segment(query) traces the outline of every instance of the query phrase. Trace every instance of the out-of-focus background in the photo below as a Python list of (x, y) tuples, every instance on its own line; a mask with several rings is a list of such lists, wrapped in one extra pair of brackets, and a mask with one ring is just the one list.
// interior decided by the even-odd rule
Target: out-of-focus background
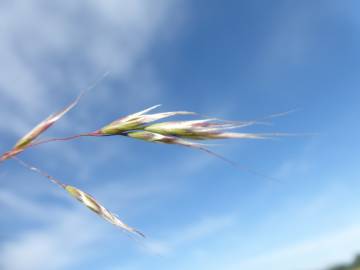
[(64, 107), (82, 90), (109, 69), (112, 73), (84, 98), (78, 106), (46, 133), (46, 137), (65, 136), (96, 129), (121, 116), (161, 103), (161, 110), (189, 110), (216, 117), (235, 120), (254, 119), (293, 109), (299, 109), (294, 113), (274, 119), (272, 125), (262, 125), (245, 130), (256, 132), (314, 133), (315, 135), (259, 141), (225, 141), (211, 149), (249, 168), (282, 180), (278, 183), (241, 171), (214, 157), (182, 147), (150, 144), (121, 137), (90, 138), (64, 143), (54, 143), (35, 148), (23, 154), (23, 159), (36, 165), (58, 178), (90, 193), (129, 224), (143, 231), (149, 237), (140, 244), (90, 212), (40, 176), (25, 170), (11, 160), (0, 165), (0, 268), (6, 270), (62, 270), (73, 269), (138, 270), (142, 269), (313, 270), (327, 269), (335, 265), (350, 264), (360, 250), (360, 172), (359, 168), (360, 32), (359, 1), (319, 1), (209, 0), (191, 1), (169, 0), (120, 0), (89, 1), (1, 0), (0, 8), (0, 152), (6, 151), (27, 131), (50, 114)]

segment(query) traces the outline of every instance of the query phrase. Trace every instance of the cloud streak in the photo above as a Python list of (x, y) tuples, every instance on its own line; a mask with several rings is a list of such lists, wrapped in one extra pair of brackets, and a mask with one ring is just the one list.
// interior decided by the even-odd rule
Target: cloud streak
[(172, 228), (169, 235), (163, 240), (153, 240), (145, 244), (145, 251), (151, 254), (160, 255), (169, 255), (173, 254), (180, 248), (185, 248), (193, 244), (197, 241), (205, 239), (219, 233), (235, 225), (236, 220), (234, 215), (223, 215), (221, 216), (213, 216), (205, 217), (201, 219), (197, 222), (191, 222), (188, 226), (181, 228)]
[(332, 232), (309, 240), (275, 250), (272, 251), (266, 254), (261, 254), (226, 268), (229, 269), (241, 269), (256, 270), (264, 269), (265, 266), (272, 269), (285, 270), (292, 269), (296, 270), (315, 269), (321, 269), (326, 266), (330, 266), (341, 262), (350, 261), (355, 254), (359, 251), (360, 231), (359, 226), (358, 225)]
[(5, 1), (0, 4), (0, 13), (2, 28), (0, 32), (0, 57), (3, 63), (0, 68), (0, 97), (2, 101), (1, 114), (6, 116), (11, 125), (6, 124), (0, 120), (0, 128), (16, 134), (22, 133), (33, 125), (32, 121), (39, 121), (39, 114), (44, 115), (49, 113), (49, 109), (53, 110), (56, 98), (76, 92), (90, 82), (105, 70), (110, 69), (117, 78), (126, 81), (139, 80), (131, 75), (135, 67), (141, 70), (141, 60), (147, 53), (151, 45), (161, 33), (166, 32), (166, 22), (170, 10), (177, 1), (156, 0), (151, 3), (141, 0), (132, 1), (128, 0), (117, 1), (111, 0), (99, 1), (56, 1), (50, 2), (42, 1), (13, 2)]

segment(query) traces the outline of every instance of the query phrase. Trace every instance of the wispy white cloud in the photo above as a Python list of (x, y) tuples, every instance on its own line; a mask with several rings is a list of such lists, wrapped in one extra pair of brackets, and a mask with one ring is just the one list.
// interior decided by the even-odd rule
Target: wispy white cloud
[(359, 225), (357, 225), (322, 235), (317, 238), (312, 239), (301, 242), (272, 251), (266, 254), (261, 254), (227, 267), (227, 269), (243, 269), (254, 270), (268, 268), (282, 270), (295, 269), (293, 270), (323, 269), (324, 267), (343, 262), (350, 261), (355, 254), (359, 251), (360, 232)]
[[(45, 208), (33, 203), (29, 202), (28, 199), (22, 197), (11, 191), (2, 189), (0, 192), (0, 204), (3, 209), (2, 211), (4, 215), (8, 218), (14, 218), (20, 219), (18, 218), (28, 219), (47, 220), (50, 218), (47, 214)], [(51, 211), (56, 214), (58, 209), (54, 207)], [(50, 206), (49, 209), (50, 210)]]
[[(38, 121), (43, 117), (62, 106), (58, 99), (62, 100), (62, 96), (73, 95), (106, 69), (110, 69), (117, 80), (122, 80), (129, 85), (136, 85), (133, 91), (145, 95), (137, 95), (137, 99), (143, 100), (157, 94), (156, 76), (148, 60), (147, 54), (153, 42), (167, 32), (173, 25), (166, 23), (170, 15), (169, 10), (175, 7), (176, 1), (157, 0), (150, 2), (139, 0), (132, 1), (128, 0), (115, 1), (111, 0), (103, 1), (23, 1), (17, 2), (5, 1), (0, 4), (1, 32), (0, 57), (3, 61), (0, 70), (0, 95), (2, 102), (0, 127), (8, 132), (19, 134), (34, 125), (34, 121)], [(132, 92), (122, 90), (122, 99), (117, 103), (125, 106), (131, 97), (135, 99)], [(110, 96), (106, 94), (98, 93), (97, 102), (113, 103)], [(147, 82), (153, 87), (145, 88), (145, 84), (139, 86), (140, 81)]]
[(212, 237), (233, 226), (236, 222), (235, 215), (230, 215), (214, 216), (205, 217), (200, 220), (196, 222), (193, 221), (188, 225), (182, 228), (172, 228), (169, 231), (169, 235), (162, 240), (150, 240), (145, 246), (145, 251), (152, 254), (163, 255), (169, 255), (176, 252), (180, 248), (185, 248), (192, 245), (197, 241)]
[[(95, 244), (103, 235), (100, 230), (96, 230), (96, 226), (89, 226), (91, 219), (88, 215), (84, 214), (80, 211), (70, 211), (54, 217), (51, 223), (47, 224), (44, 228), (25, 231), (10, 240), (3, 242), (0, 247), (0, 263), (1, 269), (23, 270), (32, 269), (65, 269), (65, 267), (83, 260), (88, 254), (88, 247)], [(51, 211), (47, 210), (47, 215), (51, 215)]]
[(86, 246), (92, 243), (102, 237), (101, 230), (96, 232), (96, 227), (90, 216), (86, 212), (76, 208), (70, 209), (53, 205), (37, 202), (31, 198), (18, 195), (14, 192), (5, 190), (0, 193), (0, 204), (7, 210), (3, 212), (7, 218), (19, 220), (35, 221), (42, 226), (37, 229), (33, 228), (29, 229), (21, 230), (1, 241), (0, 248), (0, 269), (7, 269), (22, 270), (33, 269), (62, 269), (68, 265), (82, 260), (86, 253)]

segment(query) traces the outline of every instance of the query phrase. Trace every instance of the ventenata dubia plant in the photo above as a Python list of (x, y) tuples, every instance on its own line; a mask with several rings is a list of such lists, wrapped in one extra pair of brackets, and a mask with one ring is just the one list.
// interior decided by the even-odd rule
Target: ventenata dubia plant
[[(42, 144), (57, 141), (66, 141), (88, 136), (96, 137), (123, 136), (148, 142), (178, 145), (203, 151), (222, 159), (236, 166), (239, 165), (208, 149), (201, 141), (221, 139), (264, 139), (276, 136), (289, 135), (282, 133), (251, 133), (229, 132), (234, 129), (246, 127), (259, 123), (258, 121), (229, 121), (216, 118), (209, 118), (193, 120), (173, 121), (168, 121), (160, 122), (160, 120), (174, 116), (199, 116), (197, 113), (185, 111), (178, 111), (154, 113), (149, 113), (157, 108), (161, 105), (157, 105), (135, 113), (119, 118), (112, 122), (94, 131), (79, 134), (63, 138), (55, 138), (43, 140), (37, 138), (47, 130), (78, 104), (87, 89), (80, 94), (74, 101), (60, 112), (53, 114), (37, 125), (29, 132), (15, 143), (14, 147), (3, 154), (0, 158), (0, 163), (10, 159), (16, 160), (20, 165), (45, 177), (53, 183), (57, 185), (69, 194), (105, 220), (129, 233), (134, 233), (142, 237), (146, 236), (135, 228), (129, 226), (119, 219), (117, 215), (113, 213), (100, 204), (96, 199), (87, 193), (73, 186), (65, 184), (42, 170), (29, 164), (18, 157), (19, 154), (32, 147)], [(268, 177), (246, 168), (241, 168), (253, 173), (268, 178)], [(262, 119), (275, 117), (283, 114), (272, 115)]]

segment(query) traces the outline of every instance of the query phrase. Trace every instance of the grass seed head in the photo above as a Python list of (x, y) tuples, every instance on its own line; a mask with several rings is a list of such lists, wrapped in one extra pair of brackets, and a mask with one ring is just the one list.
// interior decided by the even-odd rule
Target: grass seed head
[(126, 133), (126, 136), (136, 139), (142, 140), (144, 141), (156, 143), (171, 144), (184, 146), (189, 147), (193, 147), (195, 148), (202, 145), (188, 140), (177, 137), (176, 136), (164, 135), (152, 132), (146, 131), (132, 131), (134, 132), (130, 132)]
[(76, 100), (69, 105), (61, 111), (57, 113), (51, 115), (43, 121), (40, 123), (24, 136), (16, 143), (14, 147), (15, 149), (24, 148), (34, 141), (38, 136), (44, 132), (60, 119), (69, 111), (74, 107), (76, 106), (83, 94), (84, 93), (81, 93)]
[(135, 233), (145, 238), (144, 234), (122, 222), (116, 215), (112, 213), (103, 206), (98, 202), (90, 195), (72, 186), (67, 185), (69, 186), (65, 186), (65, 190), (73, 197), (83, 204), (88, 208), (107, 221), (116, 226), (122, 229), (131, 233)]
[(194, 114), (193, 112), (181, 111), (168, 112), (152, 114), (145, 114), (148, 112), (160, 106), (161, 105), (157, 105), (147, 109), (121, 118), (100, 129), (100, 133), (104, 135), (116, 135), (121, 134), (128, 131), (135, 130), (143, 129), (146, 124), (165, 118), (177, 115), (190, 115)]
[(229, 132), (224, 132), (224, 130), (237, 128), (246, 126), (251, 124), (244, 122), (216, 122), (212, 119), (203, 119), (205, 120), (182, 121), (178, 121), (157, 123), (144, 127), (144, 130), (147, 131), (164, 135), (190, 139), (197, 140), (225, 139), (237, 138), (238, 139), (263, 139), (267, 137), (266, 134), (243, 133)]
[(20, 139), (18, 141), (13, 148), (9, 151), (3, 154), (0, 158), (1, 162), (15, 156), (26, 149), (26, 148), (30, 146), (32, 142), (38, 138), (38, 137), (55, 123), (74, 107), (75, 107), (83, 95), (84, 93), (83, 91), (73, 102), (61, 111), (57, 113), (51, 115), (43, 121), (34, 127), (33, 129)]

